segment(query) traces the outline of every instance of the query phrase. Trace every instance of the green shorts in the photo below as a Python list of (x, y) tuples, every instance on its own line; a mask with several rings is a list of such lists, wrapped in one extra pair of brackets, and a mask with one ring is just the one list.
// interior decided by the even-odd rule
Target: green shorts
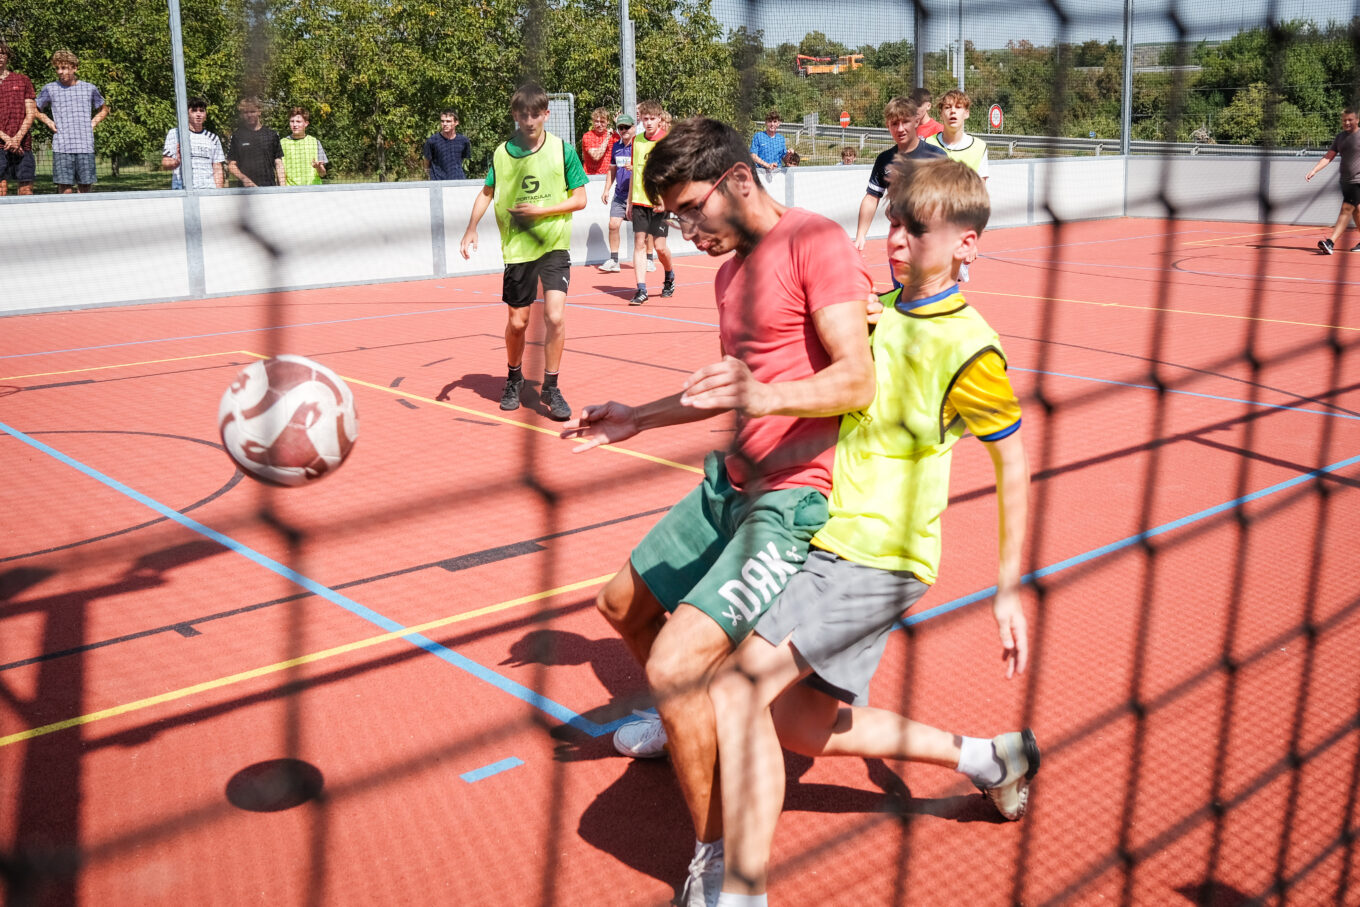
[(712, 452), (705, 460), (704, 481), (669, 511), (631, 553), (631, 563), (653, 595), (670, 612), (685, 602), (716, 620), (735, 644), (743, 640), (805, 561), (811, 539), (829, 518), (826, 498), (820, 491), (807, 487), (788, 488), (749, 497), (731, 487), (720, 453)]

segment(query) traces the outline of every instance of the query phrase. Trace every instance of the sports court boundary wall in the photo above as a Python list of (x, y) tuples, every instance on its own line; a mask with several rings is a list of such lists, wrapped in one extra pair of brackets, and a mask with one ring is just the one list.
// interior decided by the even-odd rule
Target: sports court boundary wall
[[(302, 188), (153, 192), (0, 198), (8, 249), (0, 264), (0, 315), (494, 273), (503, 269), (495, 218), (482, 218), (477, 252), (464, 261), (458, 248), (480, 181), (349, 184)], [(1336, 215), (1338, 194), (1333, 179), (1304, 182), (1314, 160), (1230, 160), (1177, 157), (1105, 156), (992, 162), (989, 186), (993, 208), (989, 229), (1126, 216), (1256, 222), (1267, 220), (1296, 225), (1331, 225)], [(853, 232), (868, 166), (797, 168), (775, 174), (766, 185), (776, 199), (816, 210)], [(607, 258), (607, 208), (599, 202), (602, 178), (596, 176), (587, 190), (590, 205), (573, 217), (571, 256), (574, 264), (595, 264)], [(869, 236), (886, 237), (887, 225), (880, 207)], [(678, 254), (694, 254), (694, 246), (676, 238), (672, 246)], [(625, 227), (622, 246), (625, 256), (632, 240)]]

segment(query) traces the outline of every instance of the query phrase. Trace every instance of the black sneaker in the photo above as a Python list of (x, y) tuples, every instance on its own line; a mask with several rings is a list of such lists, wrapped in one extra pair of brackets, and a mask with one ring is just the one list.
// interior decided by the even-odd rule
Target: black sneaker
[(675, 292), (675, 286), (674, 281), (665, 281), (660, 295), (664, 298), (668, 298), (673, 296)]
[(520, 408), (520, 396), (524, 381), (522, 377), (518, 378), (507, 378), (503, 391), (500, 403), (500, 410), (511, 411)]
[(1334, 245), (1332, 239), (1325, 239), (1318, 242), (1317, 244), (1320, 254), (1329, 255), (1333, 255)]
[(548, 408), (549, 418), (555, 421), (566, 421), (571, 418), (572, 410), (556, 385), (542, 387), (540, 398), (544, 405)]
[(647, 292), (644, 290), (639, 290), (630, 301), (630, 305), (642, 305), (649, 299)]
[(1360, 243), (1358, 243), (1349, 250), (1352, 252), (1360, 252)]

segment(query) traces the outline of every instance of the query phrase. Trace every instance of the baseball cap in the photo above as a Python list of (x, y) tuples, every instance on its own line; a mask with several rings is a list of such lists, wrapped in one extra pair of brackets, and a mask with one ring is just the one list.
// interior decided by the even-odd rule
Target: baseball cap
[(635, 119), (631, 116), (624, 114), (617, 117), (614, 124), (621, 126), (631, 126), (635, 125)]

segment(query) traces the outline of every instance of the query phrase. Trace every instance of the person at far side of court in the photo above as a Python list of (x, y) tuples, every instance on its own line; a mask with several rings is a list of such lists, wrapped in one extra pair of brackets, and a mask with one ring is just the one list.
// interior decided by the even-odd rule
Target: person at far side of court
[(889, 256), (902, 288), (889, 293), (871, 339), (878, 393), (865, 412), (842, 416), (827, 523), (814, 537), (808, 559), (748, 636), (718, 669), (710, 687), (717, 727), (725, 842), (725, 878), (719, 907), (766, 904), (768, 862), (785, 789), (782, 744), (808, 755), (849, 755), (910, 760), (953, 768), (968, 777), (1010, 821), (1023, 817), (1041, 757), (1032, 731), (1009, 732), (989, 739), (961, 736), (867, 705), (869, 684), (893, 627), (937, 578), (952, 447), (967, 432), (983, 441), (992, 459), (997, 483), (999, 574), (993, 609), (1007, 678), (1022, 674), (1028, 661), (1027, 624), (1020, 597), (1022, 551), (1027, 514), (1028, 465), (1020, 435), (1021, 409), (1008, 380), (998, 335), (959, 293), (957, 271), (973, 252), (990, 213), (987, 193), (977, 174), (959, 162), (941, 160), (917, 164), (895, 175), (888, 189)]
[(678, 122), (673, 132), (654, 147), (640, 176), (647, 198), (663, 205), (670, 224), (710, 257), (728, 256), (714, 278), (722, 359), (693, 373), (676, 393), (638, 407), (614, 402), (586, 407), (562, 434), (585, 442), (578, 450), (625, 440), (642, 431), (736, 412), (736, 433), (729, 450), (707, 455), (703, 481), (654, 526), (596, 598), (597, 607), (644, 668), (660, 717), (645, 713), (617, 730), (613, 742), (620, 752), (640, 758), (669, 754), (698, 839), (680, 901), (689, 907), (712, 907), (722, 879), (722, 815), (716, 780), (716, 738), (707, 686), (715, 668), (749, 632), (806, 555), (810, 539), (824, 522), (839, 414), (868, 406), (875, 387), (864, 316), (873, 281), (842, 228), (824, 216), (775, 202), (754, 170), (746, 143), (734, 129), (713, 119), (695, 118)]
[[(79, 60), (70, 50), (59, 50), (51, 56), (51, 62), (58, 75), (58, 80), (46, 84), (37, 95), (35, 117), (54, 132), (52, 143), (52, 175), (54, 183), (62, 194), (69, 194), (74, 186), (79, 193), (87, 193), (97, 181), (95, 158), (94, 131), (109, 113), (109, 106), (97, 87), (77, 78)], [(51, 112), (50, 118), (40, 112), (49, 108)]]
[(635, 119), (631, 116), (620, 114), (614, 122), (618, 139), (611, 147), (611, 157), (601, 201), (609, 205), (608, 240), (611, 258), (598, 267), (601, 272), (617, 273), (621, 270), (619, 259), (620, 229), (626, 214), (631, 186), (633, 145), (635, 126)]
[[(943, 120), (943, 130), (924, 140), (928, 143), (942, 148), (950, 159), (961, 161), (977, 172), (985, 184), (989, 177), (989, 161), (986, 141), (966, 132), (965, 128), (972, 102), (964, 91), (955, 88), (944, 94), (939, 103)], [(961, 283), (970, 281), (970, 260), (963, 263), (960, 268), (959, 279)]]
[(646, 244), (649, 236), (654, 244), (655, 253), (663, 269), (663, 287), (660, 295), (665, 299), (673, 296), (675, 289), (675, 273), (672, 268), (672, 259), (667, 240), (668, 228), (665, 216), (644, 190), (642, 176), (650, 153), (666, 134), (665, 113), (658, 101), (646, 100), (638, 104), (638, 115), (644, 134), (634, 137), (632, 162), (634, 174), (626, 214), (632, 225), (634, 237), (634, 252), (633, 259), (637, 289), (629, 305), (642, 305), (648, 301), (645, 273), (651, 269)]
[(36, 115), (35, 92), (31, 79), (10, 69), (12, 50), (4, 40), (0, 37), (0, 196), (7, 195), (9, 179), (16, 181), (18, 195), (32, 195), (37, 163), (32, 150), (31, 127)]
[(440, 113), (440, 129), (425, 140), (422, 147), (422, 157), (428, 181), (466, 180), (465, 163), (470, 153), (470, 141), (466, 136), (457, 133), (459, 119), (457, 111), (447, 107)]
[[(197, 189), (225, 188), (224, 164), (226, 159), (219, 137), (206, 128), (207, 100), (200, 97), (191, 97), (187, 105), (187, 117), (190, 134), (191, 174), (192, 186)], [(182, 176), (181, 153), (177, 127), (171, 127), (167, 134), (162, 149), (162, 167), (173, 171), (171, 189), (183, 189), (185, 185)]]
[(856, 164), (857, 154), (857, 149), (852, 146), (843, 146), (840, 152), (840, 164), (849, 166)]
[(783, 121), (778, 111), (772, 109), (766, 114), (764, 131), (755, 133), (752, 138), (750, 148), (751, 157), (754, 165), (772, 174), (781, 167), (788, 152), (785, 138), (777, 132)]
[(938, 134), (944, 129), (943, 124), (931, 118), (930, 113), (930, 108), (933, 102), (932, 96), (929, 90), (923, 87), (914, 88), (908, 96), (913, 102), (919, 105), (924, 105), (920, 121), (917, 127), (917, 134), (922, 139), (926, 139)]
[(263, 125), (261, 103), (256, 97), (246, 97), (238, 103), (239, 122), (230, 139), (227, 154), (227, 169), (229, 174), (239, 180), (243, 188), (285, 185), (286, 179), (283, 148), (278, 134), (270, 127)]
[[(1342, 199), (1341, 209), (1330, 236), (1317, 244), (1320, 254), (1330, 255), (1351, 221), (1360, 231), (1360, 128), (1358, 124), (1356, 107), (1344, 108), (1342, 116), (1342, 128), (1323, 157), (1305, 177), (1308, 182), (1333, 159), (1340, 156), (1340, 176)], [(1360, 253), (1360, 241), (1349, 250)]]
[(522, 367), (528, 321), (540, 281), (543, 292), (544, 346), (544, 376), (540, 397), (553, 421), (567, 421), (572, 412), (559, 387), (559, 371), (566, 340), (565, 306), (570, 277), (571, 213), (585, 208), (587, 178), (575, 149), (544, 129), (549, 113), (549, 97), (540, 86), (531, 82), (516, 90), (509, 105), (517, 130), (496, 148), (482, 190), (476, 195), (460, 249), (465, 260), (478, 245), (477, 226), (488, 207), (494, 207), (504, 258), (503, 300), (509, 308), (505, 334), (508, 375), (499, 406), (505, 411), (519, 409), (524, 381)]
[(304, 107), (293, 107), (290, 112), (289, 123), (290, 135), (281, 140), (286, 182), (287, 186), (321, 185), (329, 161), (319, 140), (307, 134), (309, 123), (309, 113)]
[(863, 251), (874, 215), (887, 189), (890, 177), (890, 168), (895, 162), (925, 160), (946, 157), (944, 149), (922, 142), (917, 132), (921, 119), (929, 110), (929, 95), (922, 101), (915, 100), (917, 90), (909, 97), (895, 97), (886, 104), (884, 110), (885, 124), (895, 144), (876, 156), (870, 175), (865, 195), (860, 205), (854, 242), (856, 248)]
[(606, 174), (610, 168), (612, 147), (619, 137), (617, 133), (610, 130), (609, 113), (606, 108), (600, 107), (592, 111), (592, 126), (582, 137), (582, 160), (584, 169), (587, 175), (599, 175)]

